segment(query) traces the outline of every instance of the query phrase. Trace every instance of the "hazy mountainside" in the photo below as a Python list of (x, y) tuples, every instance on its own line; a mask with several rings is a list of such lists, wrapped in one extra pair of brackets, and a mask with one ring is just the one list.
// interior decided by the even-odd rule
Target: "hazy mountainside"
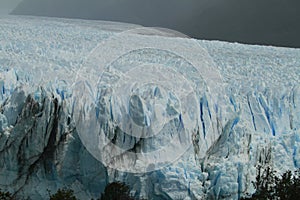
[(29, 196), (33, 199), (46, 198), (48, 189), (54, 191), (64, 186), (72, 188), (77, 196), (83, 199), (99, 196), (107, 183), (115, 181), (127, 182), (135, 196), (150, 199), (235, 199), (255, 191), (251, 183), (255, 178), (257, 165), (270, 166), (279, 171), (293, 170), (300, 167), (299, 130), (300, 120), (300, 50), (296, 49), (255, 46), (212, 41), (203, 41), (179, 37), (178, 33), (166, 30), (145, 28), (134, 25), (108, 22), (10, 16), (6, 18), (0, 18), (0, 99), (1, 106), (0, 123), (0, 188), (9, 190), (19, 196)]
[(300, 40), (298, 36), (300, 33), (300, 28), (299, 24), (300, 16), (298, 12), (300, 5), (299, 1), (295, 0), (288, 0), (284, 1), (278, 0), (267, 0), (263, 1), (257, 0), (248, 1), (232, 0), (214, 0), (210, 1), (204, 0), (199, 1), (195, 0), (188, 0), (183, 2), (179, 0), (166, 0), (162, 1), (156, 0), (150, 2), (137, 0), (111, 1), (101, 1), (93, 0), (87, 1), (75, 0), (45, 0), (41, 1), (37, 0), (25, 0), (11, 13), (18, 14), (63, 17), (89, 19), (95, 19), (126, 22), (140, 24), (144, 26), (151, 26), (171, 28), (184, 33), (192, 37), (203, 39), (212, 39), (232, 41), (255, 44), (266, 44), (279, 46), (300, 47)]

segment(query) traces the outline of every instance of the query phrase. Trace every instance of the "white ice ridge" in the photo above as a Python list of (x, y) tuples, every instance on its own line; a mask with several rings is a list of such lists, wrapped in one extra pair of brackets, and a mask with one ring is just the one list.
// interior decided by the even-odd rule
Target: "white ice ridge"
[[(75, 98), (83, 96), (82, 91), (89, 91), (90, 96), (77, 100), (74, 117), (77, 123), (77, 129), (82, 141), (90, 152), (108, 166), (122, 171), (141, 172), (152, 170), (168, 165), (180, 157), (192, 144), (192, 134), (197, 130), (199, 119), (200, 103), (198, 98), (201, 92), (214, 93), (212, 94), (222, 93), (224, 87), (222, 79), (207, 51), (200, 46), (198, 42), (192, 39), (170, 37), (170, 31), (165, 35), (153, 28), (139, 28), (119, 33), (103, 41), (93, 50), (77, 73), (75, 84)], [(137, 142), (145, 142), (144, 148), (137, 152), (128, 151), (134, 146), (118, 147), (104, 133), (109, 130), (103, 130), (104, 123), (109, 125), (110, 129), (118, 128), (128, 135), (135, 137)], [(173, 123), (179, 120), (175, 126), (183, 126), (172, 131), (178, 132), (168, 146), (149, 153), (147, 149), (152, 143), (162, 140), (157, 136), (170, 131), (169, 123)], [(218, 95), (213, 95), (211, 105), (222, 105), (217, 100)], [(104, 153), (98, 153), (105, 151), (110, 152), (109, 159)], [(87, 137), (86, 130), (92, 130)], [(111, 161), (112, 157), (120, 161)], [(133, 139), (129, 136), (128, 141)], [(129, 161), (124, 164), (124, 160)], [(90, 138), (99, 138), (93, 140)]]
[(101, 192), (108, 181), (118, 180), (125, 182), (131, 186), (136, 197), (154, 199), (198, 199), (205, 198), (236, 199), (254, 191), (251, 181), (255, 178), (255, 169), (257, 165), (271, 166), (279, 171), (292, 170), (300, 167), (300, 95), (300, 49), (295, 49), (244, 45), (213, 41), (204, 41), (192, 39), (178, 32), (159, 28), (147, 28), (136, 25), (111, 22), (16, 16), (0, 17), (0, 188), (9, 188), (18, 195), (28, 195), (37, 200), (47, 196), (47, 189), (56, 190), (59, 186), (70, 185), (84, 200), (88, 196), (95, 198)]
[[(147, 28), (139, 28), (122, 25), (119, 31), (107, 22), (98, 22), (99, 29), (104, 32), (102, 38), (89, 54), (81, 57), (82, 61), (78, 66), (71, 63), (61, 63), (61, 66), (51, 66), (51, 63), (45, 63), (43, 67), (39, 64), (24, 66), (26, 62), (18, 64), (14, 67), (14, 70), (29, 74), (33, 80), (29, 81), (30, 87), (35, 88), (45, 85), (55, 91), (62, 94), (63, 98), (72, 96), (75, 104), (70, 101), (69, 105), (75, 105), (74, 118), (77, 124), (76, 128), (87, 149), (98, 159), (108, 166), (112, 159), (123, 154), (118, 160), (124, 161), (123, 156), (128, 156), (120, 150), (114, 154), (105, 162), (103, 156), (104, 147), (110, 149), (105, 151), (113, 152), (107, 143), (99, 139), (105, 134), (99, 134), (104, 123), (108, 123), (111, 129), (118, 127), (127, 134), (136, 137), (138, 143), (141, 137), (153, 138), (148, 142), (158, 141), (162, 139), (151, 137), (161, 132), (165, 132), (168, 124), (178, 120), (183, 128), (178, 128), (178, 139), (170, 144), (171, 151), (178, 152), (165, 156), (168, 152), (166, 147), (150, 154), (145, 153), (129, 152), (135, 163), (137, 159), (143, 165), (136, 168), (129, 162), (130, 167), (125, 167), (118, 162), (113, 162), (110, 167), (125, 171), (138, 172), (148, 171), (149, 165), (153, 165), (154, 155), (157, 165), (152, 170), (160, 168), (173, 162), (192, 145), (192, 135), (198, 128), (200, 105), (199, 99), (200, 93), (207, 91), (207, 95), (221, 93), (224, 87), (221, 76), (206, 50), (194, 39), (183, 38), (179, 33), (165, 29)], [(136, 101), (141, 102), (141, 107), (128, 107), (129, 102), (133, 103), (131, 96), (137, 96)], [(218, 101), (217, 94), (206, 100), (212, 105), (221, 105)], [(51, 83), (53, 79), (60, 82), (62, 89)], [(138, 114), (143, 122), (138, 122), (137, 117), (133, 115), (132, 108)], [(119, 80), (110, 89), (112, 93), (107, 92), (111, 81), (115, 82)], [(109, 112), (96, 114), (104, 106)], [(80, 45), (80, 42), (74, 41), (74, 45)], [(153, 96), (150, 90), (158, 92)], [(63, 59), (71, 57), (66, 54)], [(125, 147), (126, 151), (133, 146)], [(57, 24), (55, 28), (64, 26)], [(107, 99), (113, 103), (105, 102)], [(103, 122), (103, 118), (108, 119)], [(89, 115), (96, 118), (92, 119)]]

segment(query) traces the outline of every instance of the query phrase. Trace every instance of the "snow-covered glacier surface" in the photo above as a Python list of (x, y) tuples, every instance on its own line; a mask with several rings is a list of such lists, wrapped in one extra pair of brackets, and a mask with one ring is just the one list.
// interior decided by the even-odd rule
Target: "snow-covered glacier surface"
[(270, 166), (281, 172), (300, 168), (300, 49), (244, 45), (213, 41), (203, 41), (192, 39), (174, 31), (156, 28), (146, 28), (136, 25), (109, 22), (11, 16), (0, 18), (0, 188), (11, 191), (18, 197), (29, 197), (33, 199), (45, 199), (49, 190), (53, 192), (64, 186), (74, 189), (76, 196), (82, 199), (98, 198), (108, 182), (119, 181), (128, 183), (135, 198), (158, 199), (236, 199), (254, 192), (252, 183), (255, 179), (257, 165)]

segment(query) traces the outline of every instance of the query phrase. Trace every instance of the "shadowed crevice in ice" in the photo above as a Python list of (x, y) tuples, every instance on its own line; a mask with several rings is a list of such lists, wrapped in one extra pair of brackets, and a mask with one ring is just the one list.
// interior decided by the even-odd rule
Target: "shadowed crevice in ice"
[(202, 199), (202, 197), (215, 199), (220, 198), (235, 199), (254, 192), (252, 183), (255, 179), (255, 165), (272, 166), (278, 171), (292, 170), (300, 166), (299, 131), (300, 107), (299, 88), (300, 50), (294, 49), (243, 45), (212, 41), (203, 41), (180, 37), (173, 33), (126, 24), (60, 19), (9, 17), (0, 19), (0, 185), (5, 190), (9, 189), (19, 197), (29, 196), (33, 199), (43, 199), (48, 196), (47, 189), (54, 191), (64, 186), (72, 188), (80, 199), (98, 198), (107, 183), (115, 181), (127, 182), (132, 189), (132, 193), (138, 198)]

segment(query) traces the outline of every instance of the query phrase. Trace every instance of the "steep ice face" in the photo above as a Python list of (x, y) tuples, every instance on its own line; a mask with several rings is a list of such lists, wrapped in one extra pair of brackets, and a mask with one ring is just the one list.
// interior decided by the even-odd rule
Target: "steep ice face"
[[(192, 138), (201, 123), (200, 114), (200, 98), (206, 94), (221, 92), (223, 87), (223, 82), (218, 70), (214, 70), (214, 64), (208, 53), (199, 45), (197, 41), (170, 37), (164, 37), (163, 42), (159, 42), (158, 36), (145, 35), (144, 32), (157, 31), (149, 28), (134, 29), (137, 33), (130, 31), (125, 31), (103, 41), (89, 56), (86, 63), (78, 71), (74, 88), (75, 103), (74, 116), (77, 125), (77, 129), (82, 141), (90, 152), (107, 166), (122, 171), (138, 173), (156, 170), (172, 163), (192, 145)], [(213, 139), (201, 139), (199, 144), (203, 151), (199, 152), (204, 156), (207, 146), (212, 143)], [(213, 98), (207, 98), (206, 104), (222, 106), (216, 94)], [(217, 138), (219, 133), (213, 130), (210, 137)], [(82, 98), (77, 98), (85, 95), (87, 90), (89, 95)], [(209, 113), (215, 116), (215, 109)]]
[(1, 105), (0, 122), (0, 183), (2, 188), (10, 190), (21, 196), (31, 196), (34, 200), (47, 196), (47, 189), (54, 191), (59, 187), (68, 186), (75, 190), (77, 195), (83, 198), (99, 196), (107, 183), (116, 180), (125, 182), (130, 185), (135, 196), (152, 199), (236, 199), (255, 190), (250, 182), (255, 178), (257, 165), (270, 165), (279, 171), (292, 170), (299, 167), (300, 158), (299, 151), (300, 101), (299, 97), (300, 51), (296, 49), (254, 46), (194, 40), (173, 31), (143, 27), (127, 24), (79, 20), (10, 17), (0, 19), (0, 101)]
[(261, 165), (269, 165), (278, 171), (282, 172), (299, 168), (299, 120), (295, 120), (299, 115), (299, 73), (299, 50), (291, 49), (270, 47), (248, 46), (237, 44), (223, 44), (212, 42), (201, 41), (202, 46), (206, 48), (214, 60), (223, 77), (224, 82), (228, 84), (226, 91), (231, 109), (238, 112), (237, 118), (223, 127), (222, 135), (207, 153), (207, 157), (204, 161), (208, 171), (214, 181), (213, 187), (211, 187), (210, 194), (213, 196), (225, 197), (237, 191), (236, 197), (240, 197), (240, 192), (253, 192), (252, 185), (246, 180), (253, 179), (256, 174), (254, 166)]

